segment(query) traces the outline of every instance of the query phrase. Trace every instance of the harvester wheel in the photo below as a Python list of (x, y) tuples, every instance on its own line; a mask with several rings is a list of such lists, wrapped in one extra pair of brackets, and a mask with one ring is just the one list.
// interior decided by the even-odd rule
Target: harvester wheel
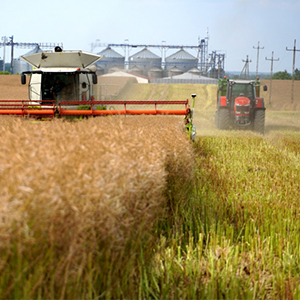
[(217, 111), (218, 115), (217, 119), (218, 125), (218, 129), (223, 130), (229, 130), (230, 122), (230, 114), (229, 109), (220, 109)]
[(254, 119), (253, 129), (256, 133), (257, 132), (261, 134), (264, 134), (265, 124), (265, 111), (263, 110), (257, 110), (256, 112), (255, 110)]

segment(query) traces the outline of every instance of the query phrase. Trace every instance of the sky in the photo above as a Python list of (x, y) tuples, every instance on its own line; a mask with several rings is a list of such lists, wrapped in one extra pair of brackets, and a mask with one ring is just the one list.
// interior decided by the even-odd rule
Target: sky
[[(273, 62), (273, 72), (286, 70), (291, 74), (293, 63), (293, 51), (287, 51), (286, 48), (293, 50), (296, 39), (296, 50), (300, 49), (300, 0), (79, 0), (53, 0), (49, 1), (31, 0), (1, 0), (1, 17), (0, 38), (14, 36), (14, 42), (23, 43), (48, 43), (63, 44), (63, 50), (80, 50), (97, 53), (104, 49), (110, 43), (120, 44), (124, 43), (137, 44), (160, 45), (164, 40), (166, 45), (198, 45), (198, 39), (208, 38), (208, 52), (216, 51), (225, 54), (225, 71), (241, 72), (244, 67), (247, 54), (250, 60), (249, 67), (250, 72), (255, 72), (257, 65), (257, 47), (260, 46), (259, 53), (258, 68), (259, 72), (271, 72), (271, 59), (274, 51), (273, 59), (280, 59)], [(26, 53), (32, 49), (20, 49), (15, 47), (15, 58)], [(300, 51), (296, 51), (296, 68), (300, 69)], [(10, 49), (6, 46), (5, 59), (6, 63), (10, 61)], [(117, 46), (115, 50), (124, 56), (124, 49)], [(192, 55), (197, 56), (197, 50), (186, 50)], [(131, 49), (129, 56), (142, 49)], [(159, 55), (157, 47), (148, 49)], [(176, 51), (170, 49), (166, 53), (167, 57)], [(3, 47), (0, 47), (0, 57), (3, 58)], [(99, 47), (91, 47), (97, 43)]]

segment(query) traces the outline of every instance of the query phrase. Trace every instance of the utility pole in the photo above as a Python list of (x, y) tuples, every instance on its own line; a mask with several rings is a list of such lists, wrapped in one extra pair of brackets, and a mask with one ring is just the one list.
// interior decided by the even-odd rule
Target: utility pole
[(291, 98), (291, 103), (293, 103), (294, 91), (294, 81), (295, 65), (296, 51), (300, 51), (300, 49), (296, 49), (296, 38), (294, 41), (294, 48), (289, 50), (287, 46), (286, 49), (288, 51), (293, 51), (293, 60), (292, 77), (292, 81)]
[(14, 53), (14, 49), (13, 34), (10, 38), (9, 36), (10, 40), (11, 50), (11, 62), (10, 69), (10, 73), (13, 74), (13, 61)]
[(258, 47), (255, 47), (253, 46), (254, 49), (257, 49), (257, 57), (256, 72), (256, 78), (258, 76), (258, 72), (259, 58), (259, 51), (260, 49), (264, 49), (264, 47), (260, 47), (259, 45), (260, 43), (258, 40)]
[(1, 38), (3, 42), (3, 75), (5, 71), (5, 60), (6, 48), (7, 38), (8, 37), (4, 36)]
[(250, 60), (249, 62), (248, 56), (247, 54), (246, 60), (242, 60), (244, 63), (245, 61), (245, 64), (239, 76), (240, 79), (244, 71), (245, 77), (244, 75), (244, 79), (249, 79), (249, 63), (253, 61)]
[(271, 70), (270, 81), (269, 96), (269, 105), (271, 105), (271, 97), (272, 87), (272, 83), (273, 67), (273, 62), (275, 61), (279, 61), (279, 58), (275, 59), (273, 57), (274, 56), (274, 52), (272, 51), (272, 58), (270, 59), (267, 58), (267, 57), (264, 59), (271, 61)]

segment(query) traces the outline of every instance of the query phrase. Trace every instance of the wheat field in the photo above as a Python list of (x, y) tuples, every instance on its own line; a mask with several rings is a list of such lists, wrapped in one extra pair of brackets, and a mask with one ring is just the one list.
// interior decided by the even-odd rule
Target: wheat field
[[(113, 264), (117, 268), (124, 267), (128, 261), (129, 245), (135, 239), (148, 246), (154, 242), (153, 233), (154, 224), (164, 216), (167, 207), (164, 195), (166, 183), (166, 165), (172, 165), (173, 172), (183, 164), (187, 171), (190, 167), (192, 150), (183, 128), (182, 118), (172, 117), (120, 117), (94, 118), (77, 122), (68, 122), (61, 120), (55, 120), (51, 122), (39, 122), (9, 117), (2, 117), (0, 127), (2, 142), (0, 146), (0, 183), (1, 187), (0, 218), (0, 243), (1, 255), (0, 272), (7, 272), (6, 282), (8, 287), (5, 291), (0, 289), (0, 296), (8, 297), (13, 290), (29, 297), (35, 294), (32, 288), (26, 287), (27, 276), (38, 271), (36, 266), (44, 265), (39, 275), (39, 282), (34, 281), (36, 288), (44, 290), (44, 296), (52, 297), (58, 295), (64, 298), (66, 285), (77, 282), (80, 272), (86, 272), (91, 258), (98, 255), (106, 259), (110, 269)], [(27, 269), (23, 278), (12, 280), (17, 271), (12, 268), (10, 274), (7, 262), (22, 260), (18, 268)], [(52, 280), (54, 294), (47, 285), (48, 280)]]
[[(300, 259), (299, 242), (299, 153), (300, 129), (298, 99), (290, 106), (288, 81), (273, 86), (279, 87), (272, 106), (267, 106), (265, 136), (249, 131), (217, 131), (214, 125), (214, 118), (216, 87), (211, 85), (134, 85), (125, 89), (122, 98), (134, 100), (185, 100), (192, 93), (197, 93), (194, 122), (197, 128), (197, 139), (194, 144), (190, 143), (184, 131), (182, 117), (154, 116), (125, 116), (91, 118), (79, 121), (58, 119), (48, 122), (1, 116), (0, 121), (1, 144), (0, 150), (0, 299), (228, 299), (299, 299), (299, 263)], [(2, 88), (0, 96), (5, 94)]]

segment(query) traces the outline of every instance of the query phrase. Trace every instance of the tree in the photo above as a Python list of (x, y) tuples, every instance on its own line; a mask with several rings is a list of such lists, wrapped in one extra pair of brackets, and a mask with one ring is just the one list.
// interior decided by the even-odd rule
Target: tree
[(294, 77), (295, 80), (300, 80), (300, 69), (299, 71), (297, 67), (295, 70)]
[(273, 74), (272, 79), (287, 80), (293, 79), (292, 78), (292, 77), (286, 70), (284, 71), (280, 71)]

